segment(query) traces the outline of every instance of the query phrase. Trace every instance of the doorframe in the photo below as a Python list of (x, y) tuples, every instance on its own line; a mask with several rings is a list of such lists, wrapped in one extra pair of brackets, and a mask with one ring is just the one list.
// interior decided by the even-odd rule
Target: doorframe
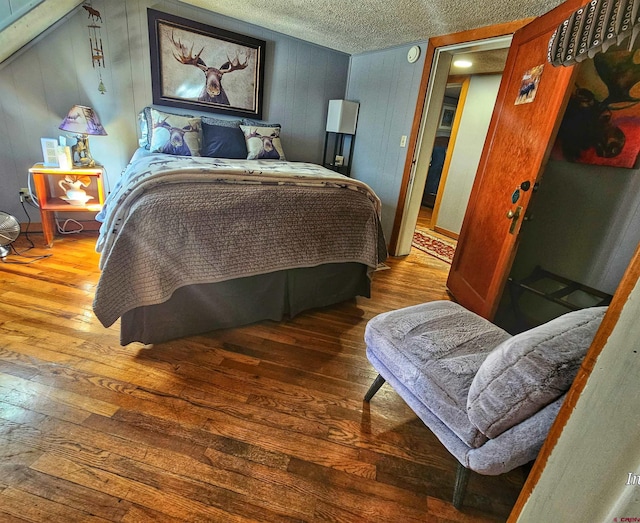
[(410, 194), (421, 137), (422, 120), (428, 99), (427, 95), (432, 86), (430, 85), (431, 75), (438, 49), (442, 48), (512, 35), (516, 31), (531, 22), (535, 17), (524, 19), (470, 30), (431, 38), (428, 41), (425, 58), (409, 140), (403, 173), (392, 231), (389, 243), (389, 252), (397, 256), (402, 224), (408, 205), (407, 198)]

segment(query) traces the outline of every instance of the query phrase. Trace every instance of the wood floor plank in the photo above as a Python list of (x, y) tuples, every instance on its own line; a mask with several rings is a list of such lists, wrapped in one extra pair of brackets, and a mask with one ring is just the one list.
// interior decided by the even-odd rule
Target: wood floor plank
[(120, 521), (131, 508), (131, 504), (120, 499), (108, 495), (56, 477), (52, 475), (42, 473), (29, 467), (25, 467), (20, 471), (22, 475), (19, 483), (15, 488), (17, 494), (23, 492), (59, 505), (59, 510), (62, 514), (66, 514), (67, 508), (84, 507), (84, 511), (90, 516), (95, 516), (106, 521)]
[(0, 506), (0, 520), (4, 523), (23, 523), (27, 521), (29, 521), (28, 520), (21, 517), (18, 517), (14, 515), (7, 512)]
[[(270, 451), (286, 453), (294, 457), (344, 471), (359, 477), (375, 479), (375, 467), (360, 460), (357, 449), (333, 443), (304, 434), (295, 434), (292, 438), (290, 432), (285, 429), (271, 427), (260, 437), (260, 446)], [(214, 419), (206, 423), (205, 428), (212, 432), (244, 442), (253, 441), (256, 428), (249, 423), (236, 422), (231, 424), (219, 419)]]
[(152, 509), (134, 504), (124, 516), (121, 521), (124, 523), (147, 523), (151, 522), (156, 523), (184, 523), (184, 518), (175, 518)]
[(17, 377), (3, 376), (0, 382), (0, 394), (4, 393), (3, 397), (6, 402), (10, 394), (14, 393), (23, 397), (22, 401), (26, 404), (33, 410), (36, 402), (42, 401), (48, 403), (58, 403), (64, 406), (85, 412), (87, 416), (92, 413), (107, 416), (113, 415), (119, 408), (118, 406), (79, 394), (67, 391), (63, 389), (47, 386)]
[(46, 454), (32, 465), (33, 469), (48, 474), (91, 488), (118, 498), (124, 499), (152, 509), (162, 506), (162, 512), (172, 517), (181, 518), (191, 521), (221, 520), (224, 518), (231, 523), (253, 522), (255, 519), (234, 515), (203, 503), (194, 499), (189, 499), (179, 495), (162, 491), (161, 484), (154, 487), (93, 467), (78, 464), (73, 461), (59, 457)]
[[(366, 358), (363, 336), (367, 321), (382, 312), (437, 299), (449, 299), (445, 286), (449, 264), (416, 251), (405, 257), (387, 259), (389, 269), (374, 273), (371, 299), (359, 298), (282, 320), (217, 331), (155, 345), (132, 344), (120, 347), (118, 322), (107, 330), (93, 315), (92, 302), (99, 276), (94, 232), (55, 238), (53, 249), (42, 248), (42, 235), (32, 234), (36, 246), (28, 255), (53, 255), (28, 265), (0, 264), (0, 522), (80, 521), (147, 522), (209, 521), (306, 522), (504, 522), (526, 477), (521, 469), (495, 478), (472, 474), (462, 511), (451, 505), (456, 461), (388, 384), (382, 387), (370, 404), (362, 398), (377, 374)], [(21, 234), (17, 248), (27, 246)]]
[(12, 516), (22, 518), (31, 522), (45, 523), (53, 521), (63, 521), (71, 523), (80, 523), (84, 522), (91, 523), (103, 523), (110, 520), (94, 516), (76, 507), (71, 507), (57, 503), (21, 490), (10, 488), (0, 493), (0, 505), (3, 511)]
[[(285, 486), (291, 491), (306, 498), (318, 500), (320, 504), (328, 504), (341, 507), (348, 507), (371, 514), (395, 509), (398, 515), (405, 514), (415, 517), (423, 512), (418, 496), (412, 497), (407, 495), (399, 489), (376, 488), (381, 485), (362, 478), (353, 478), (349, 473), (294, 459), (286, 470), (270, 468), (257, 463), (249, 464), (246, 460), (240, 459), (225, 452), (216, 451), (210, 448), (206, 453), (212, 462), (223, 468), (278, 485)], [(364, 518), (360, 521), (369, 521)]]
[[(20, 436), (21, 440), (47, 452), (47, 456), (52, 456), (91, 469), (95, 468), (151, 486), (162, 484), (165, 492), (176, 487), (180, 492), (187, 487), (200, 493), (190, 492), (189, 499), (204, 499), (203, 487), (192, 484), (205, 483), (209, 503), (213, 502), (214, 496), (222, 497), (228, 509), (232, 509), (234, 497), (252, 495), (255, 499), (264, 488), (262, 484), (249, 476), (238, 478), (232, 473), (212, 468), (204, 457), (204, 446), (197, 450), (198, 445), (193, 443), (193, 431), (184, 431), (180, 437), (176, 434), (166, 435), (150, 428), (142, 429), (97, 416), (93, 419), (103, 419), (105, 423), (91, 423), (90, 429), (54, 420), (38, 424), (46, 432), (40, 433), (36, 428), (16, 427), (11, 432)], [(301, 507), (308, 502), (303, 498), (292, 500), (288, 489), (280, 486), (264, 497), (260, 513), (265, 513), (278, 506), (281, 500), (295, 501), (294, 506)], [(75, 454), (68, 454), (67, 439), (75, 441), (80, 447)], [(266, 520), (280, 521), (288, 519), (280, 514)], [(163, 446), (162, 453), (152, 450), (159, 445)], [(247, 511), (249, 504), (244, 500), (240, 501)], [(49, 474), (56, 474), (49, 470), (41, 470)], [(171, 475), (160, 475), (161, 470)], [(92, 448), (91, 442), (101, 448)], [(97, 434), (93, 429), (103, 429)], [(55, 434), (64, 434), (65, 438), (60, 437)]]
[(56, 417), (67, 421), (80, 422), (87, 418), (91, 414), (83, 410), (72, 408), (62, 403), (50, 400), (50, 398), (42, 397), (29, 391), (21, 391), (11, 388), (5, 388), (0, 385), (0, 396), (4, 404), (8, 404), (17, 407), (27, 407), (34, 412)]

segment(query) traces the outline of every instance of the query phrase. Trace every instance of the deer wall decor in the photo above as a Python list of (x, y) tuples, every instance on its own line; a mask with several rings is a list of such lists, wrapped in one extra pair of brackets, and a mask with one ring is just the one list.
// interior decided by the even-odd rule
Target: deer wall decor
[(598, 77), (606, 87), (607, 95), (599, 101), (594, 92), (584, 87), (577, 86), (568, 103), (558, 135), (561, 141), (564, 157), (570, 161), (577, 161), (583, 152), (593, 147), (597, 156), (603, 158), (613, 158), (620, 155), (627, 141), (626, 133), (614, 122), (614, 113), (628, 109), (639, 103), (640, 99), (636, 97), (640, 91), (640, 65), (634, 59), (635, 51), (618, 50), (600, 53), (595, 56), (593, 61)]
[(177, 42), (172, 31), (171, 37), (171, 41), (174, 47), (173, 57), (179, 62), (186, 65), (192, 65), (197, 67), (205, 74), (205, 84), (198, 98), (199, 101), (210, 102), (225, 105), (230, 105), (230, 102), (221, 82), (223, 75), (238, 70), (245, 69), (248, 65), (248, 58), (246, 55), (244, 62), (240, 63), (238, 53), (233, 60), (227, 54), (227, 61), (218, 68), (208, 66), (200, 56), (204, 50), (204, 46), (196, 55), (193, 55), (193, 44), (189, 50), (178, 38)]
[(101, 15), (99, 11), (93, 8), (88, 4), (81, 6), (86, 10), (88, 14), (88, 18), (90, 18), (94, 20), (95, 21), (102, 21)]

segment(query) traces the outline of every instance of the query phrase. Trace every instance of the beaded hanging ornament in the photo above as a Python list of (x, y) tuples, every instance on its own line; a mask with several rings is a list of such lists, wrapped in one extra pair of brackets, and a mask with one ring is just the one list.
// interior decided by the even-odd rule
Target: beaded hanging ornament
[(101, 28), (102, 18), (100, 12), (92, 7), (91, 2), (87, 2), (82, 6), (87, 12), (91, 23), (88, 25), (90, 49), (92, 58), (92, 65), (97, 74), (98, 80), (98, 91), (102, 94), (106, 93), (106, 88), (103, 82), (102, 75), (102, 69), (105, 68), (104, 53), (101, 32)]

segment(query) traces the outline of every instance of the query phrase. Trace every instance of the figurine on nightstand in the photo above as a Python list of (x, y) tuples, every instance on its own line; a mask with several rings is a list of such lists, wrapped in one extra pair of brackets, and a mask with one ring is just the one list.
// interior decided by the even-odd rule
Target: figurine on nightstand
[(74, 165), (81, 167), (91, 167), (95, 166), (95, 162), (91, 156), (88, 145), (88, 138), (86, 135), (77, 137), (77, 142), (72, 148), (72, 152)]

